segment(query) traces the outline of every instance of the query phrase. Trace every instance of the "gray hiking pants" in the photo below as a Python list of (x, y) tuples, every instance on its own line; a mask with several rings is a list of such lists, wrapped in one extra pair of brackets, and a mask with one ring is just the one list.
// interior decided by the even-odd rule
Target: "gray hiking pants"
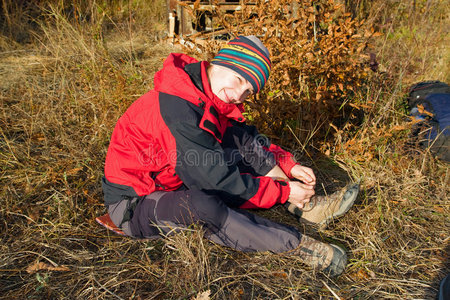
[(171, 232), (185, 228), (193, 224), (200, 224), (205, 232), (205, 237), (216, 243), (242, 251), (270, 251), (276, 253), (281, 253), (297, 248), (301, 238), (301, 233), (293, 227), (277, 223), (245, 211), (228, 207), (220, 197), (196, 190), (180, 190), (168, 192), (155, 192), (145, 197), (125, 199), (118, 203), (107, 206), (112, 221), (128, 235), (137, 238), (157, 238)]

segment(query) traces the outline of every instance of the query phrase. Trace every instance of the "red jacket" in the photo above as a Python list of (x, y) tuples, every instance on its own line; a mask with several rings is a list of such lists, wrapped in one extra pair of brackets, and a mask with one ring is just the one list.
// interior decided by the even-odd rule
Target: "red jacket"
[(295, 164), (292, 154), (271, 143), (262, 144), (264, 150), (247, 155), (240, 150), (242, 160), (246, 160), (251, 171), (242, 174), (236, 163), (231, 162), (224, 147), (224, 141), (231, 131), (237, 128), (248, 136), (254, 136), (255, 130), (245, 124), (241, 106), (224, 103), (212, 93), (206, 74), (207, 61), (199, 62), (192, 58), (183, 54), (171, 54), (165, 61), (162, 69), (154, 75), (154, 90), (147, 93), (133, 103), (118, 121), (112, 135), (105, 162), (105, 176), (103, 183), (106, 204), (114, 203), (125, 197), (143, 196), (159, 190), (172, 191), (179, 189), (183, 184), (189, 189), (218, 192), (229, 205), (244, 208), (268, 208), (277, 203), (283, 203), (287, 201), (290, 191), (289, 185), (283, 181), (279, 181), (263, 176), (276, 164), (267, 159), (260, 159), (271, 155), (286, 174), (290, 175), (290, 170)]

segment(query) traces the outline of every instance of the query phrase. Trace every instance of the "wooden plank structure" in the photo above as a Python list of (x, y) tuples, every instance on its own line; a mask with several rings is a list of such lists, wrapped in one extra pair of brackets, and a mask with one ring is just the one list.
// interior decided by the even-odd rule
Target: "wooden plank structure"
[[(224, 12), (233, 14), (242, 10), (244, 4), (247, 6), (255, 6), (254, 2), (246, 0), (230, 0), (206, 1), (204, 0), (199, 2), (187, 0), (167, 0), (168, 31), (171, 38), (176, 34), (182, 37), (200, 33), (207, 33), (215, 30), (213, 22), (213, 12), (217, 10)], [(191, 12), (195, 7), (196, 16), (193, 16)]]

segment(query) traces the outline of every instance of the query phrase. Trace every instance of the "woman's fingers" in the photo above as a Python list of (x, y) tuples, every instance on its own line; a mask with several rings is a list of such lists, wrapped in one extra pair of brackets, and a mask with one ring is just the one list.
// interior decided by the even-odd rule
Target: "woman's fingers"
[(315, 185), (316, 181), (316, 178), (314, 173), (312, 169), (310, 168), (299, 165), (295, 165), (291, 170), (291, 176), (309, 185)]
[(295, 182), (291, 181), (289, 183), (291, 191), (290, 194), (288, 201), (289, 201), (300, 207), (304, 204), (309, 202), (310, 198), (315, 194), (314, 187), (300, 182)]

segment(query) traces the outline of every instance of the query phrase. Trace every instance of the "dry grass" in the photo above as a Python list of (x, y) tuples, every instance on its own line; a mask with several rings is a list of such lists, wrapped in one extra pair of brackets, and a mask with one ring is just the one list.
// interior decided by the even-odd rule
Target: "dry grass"
[[(38, 13), (5, 0), (2, 7), (9, 4), (8, 19), (4, 12), (0, 21), (6, 24), (0, 38), (0, 213), (0, 299), (63, 299), (193, 299), (200, 293), (209, 291), (210, 299), (322, 299), (434, 299), (438, 282), (449, 270), (450, 237), (449, 176), (448, 165), (437, 160), (427, 151), (413, 150), (407, 143), (408, 123), (405, 119), (404, 97), (409, 84), (424, 79), (450, 81), (448, 40), (449, 8), (445, 1), (416, 1), (418, 7), (412, 8), (408, 1), (381, 1), (374, 3), (363, 15), (385, 33), (373, 46), (383, 73), (373, 74), (368, 85), (361, 90), (364, 120), (359, 128), (330, 128), (333, 139), (322, 145), (323, 156), (305, 157), (305, 163), (312, 165), (327, 188), (345, 183), (346, 178), (362, 179), (363, 191), (355, 207), (344, 217), (324, 231), (316, 232), (298, 222), (280, 207), (259, 214), (296, 226), (301, 230), (324, 240), (337, 242), (348, 250), (350, 263), (345, 273), (337, 279), (328, 278), (307, 268), (297, 259), (266, 253), (240, 253), (213, 244), (203, 238), (200, 231), (194, 228), (156, 241), (138, 241), (117, 236), (96, 224), (94, 218), (103, 212), (100, 180), (109, 138), (117, 118), (139, 96), (152, 87), (152, 75), (161, 65), (162, 60), (173, 48), (159, 41), (161, 26), (161, 14), (144, 5), (147, 1), (112, 1), (111, 8), (93, 9), (96, 1), (87, 1), (77, 10), (91, 9), (90, 19), (76, 21), (63, 3), (48, 5)], [(23, 22), (27, 15), (33, 17), (33, 22)], [(299, 145), (284, 145), (295, 150)]]

